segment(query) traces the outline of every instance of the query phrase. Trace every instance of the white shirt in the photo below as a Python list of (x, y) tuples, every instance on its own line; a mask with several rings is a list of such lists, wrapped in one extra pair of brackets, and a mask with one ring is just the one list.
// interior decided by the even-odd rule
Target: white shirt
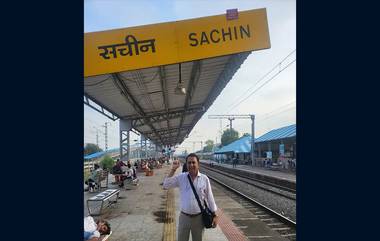
[(128, 177), (132, 176), (131, 173), (132, 170), (130, 170), (132, 169), (127, 167), (127, 166), (123, 166), (121, 167), (123, 172), (125, 172), (125, 175)]
[(84, 218), (84, 231), (89, 232), (93, 232), (93, 235), (89, 238), (96, 237), (100, 237), (100, 234), (98, 230), (97, 232), (97, 225), (93, 218), (94, 217), (88, 216)]
[[(167, 177), (164, 179), (163, 188), (166, 189), (177, 187), (179, 187), (180, 191), (180, 210), (188, 214), (197, 214), (201, 212), (197, 201), (190, 184), (188, 178), (188, 172), (184, 172), (179, 174), (172, 177)], [(213, 195), (209, 179), (206, 175), (202, 174), (198, 171), (198, 176), (194, 179), (193, 184), (202, 205), (204, 207), (204, 200), (206, 200), (208, 206), (212, 212), (216, 212), (217, 208)]]

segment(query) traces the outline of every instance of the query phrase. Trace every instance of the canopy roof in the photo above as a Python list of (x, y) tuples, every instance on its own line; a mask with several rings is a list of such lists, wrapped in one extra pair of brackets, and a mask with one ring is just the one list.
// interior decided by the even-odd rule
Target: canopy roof
[(289, 138), (297, 136), (296, 135), (296, 124), (292, 124), (294, 125), (291, 125), (276, 129), (269, 132), (263, 135), (256, 139), (255, 140), (256, 143), (269, 141), (274, 140)]
[[(255, 138), (255, 143), (265, 142), (270, 141), (290, 138), (296, 136), (296, 124), (280, 128), (270, 131), (267, 133), (263, 135), (258, 138)], [(237, 140), (223, 147), (217, 151), (215, 151), (215, 154), (227, 153), (231, 152), (238, 153), (247, 153), (251, 152), (251, 140), (252, 138), (249, 134), (248, 136), (244, 136)]]
[[(172, 146), (181, 143), (201, 117), (208, 109), (244, 61), (252, 51), (270, 48), (269, 33), (266, 14), (266, 9), (256, 9), (237, 13), (234, 18), (226, 14), (187, 20), (141, 26), (89, 33), (85, 33), (84, 64), (84, 103), (90, 106), (113, 120), (120, 119), (131, 121), (131, 127), (156, 144)], [(181, 84), (186, 90), (183, 95), (176, 94), (175, 89)]]
[(156, 144), (173, 145), (181, 143), (201, 117), (211, 105), (249, 54), (250, 52), (188, 62), (181, 64), (181, 78), (186, 87), (186, 95), (175, 95), (175, 89), (179, 80), (179, 64), (175, 64), (144, 69), (89, 77), (84, 79), (85, 102), (94, 102), (111, 113), (110, 118), (115, 120), (119, 118), (132, 120), (132, 127)]
[(251, 150), (251, 137), (250, 135), (248, 136), (244, 136), (237, 140), (223, 147), (217, 151), (215, 151), (215, 154), (228, 153), (228, 152), (241, 153), (249, 153)]
[(106, 151), (103, 151), (94, 153), (84, 156), (84, 159), (87, 160), (94, 158), (97, 158), (102, 156), (108, 153), (110, 153), (114, 152), (119, 151), (119, 148), (112, 148), (114, 149), (110, 149)]

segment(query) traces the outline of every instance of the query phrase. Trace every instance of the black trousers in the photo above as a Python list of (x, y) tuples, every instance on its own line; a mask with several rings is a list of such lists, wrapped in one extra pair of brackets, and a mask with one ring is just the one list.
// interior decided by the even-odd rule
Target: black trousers
[(86, 182), (85, 180), (85, 184), (89, 186), (91, 188), (95, 187), (95, 183), (96, 183), (93, 179), (89, 178)]

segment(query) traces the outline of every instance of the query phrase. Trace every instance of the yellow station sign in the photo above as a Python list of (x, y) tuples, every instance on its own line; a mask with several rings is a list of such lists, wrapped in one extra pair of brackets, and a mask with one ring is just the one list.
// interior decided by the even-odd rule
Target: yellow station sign
[(264, 49), (270, 48), (270, 42), (267, 19), (266, 9), (257, 9), (253, 10), (238, 12), (238, 19), (227, 20), (226, 15), (220, 15), (180, 21), (163, 23), (98, 32), (85, 33), (84, 38), (84, 77), (97, 75), (138, 69), (190, 61), (248, 51)]

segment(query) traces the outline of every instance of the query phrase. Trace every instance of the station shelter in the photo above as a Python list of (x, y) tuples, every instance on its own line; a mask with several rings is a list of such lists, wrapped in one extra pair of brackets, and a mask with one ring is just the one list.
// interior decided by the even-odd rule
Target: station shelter
[[(296, 124), (295, 124), (272, 130), (255, 139), (255, 165), (262, 166), (265, 159), (271, 159), (274, 163), (278, 163), (279, 159), (282, 162), (291, 159), (296, 159)], [(241, 164), (252, 164), (250, 159), (251, 145), (251, 141), (252, 137), (250, 135), (246, 135), (231, 143), (223, 147), (214, 153), (214, 157), (218, 160), (226, 162), (231, 162), (233, 158), (237, 158)]]
[(243, 63), (252, 52), (270, 48), (270, 43), (266, 8), (237, 12), (233, 15), (224, 14), (206, 17), (96, 32), (84, 33), (84, 103), (113, 121), (119, 120), (120, 151), (120, 160), (126, 160), (130, 158), (132, 141), (130, 137), (130, 131), (140, 136), (141, 146), (147, 150), (149, 145), (154, 147), (153, 158), (161, 154), (161, 150), (170, 148), (175, 149), (176, 145), (181, 144), (228, 83)]

